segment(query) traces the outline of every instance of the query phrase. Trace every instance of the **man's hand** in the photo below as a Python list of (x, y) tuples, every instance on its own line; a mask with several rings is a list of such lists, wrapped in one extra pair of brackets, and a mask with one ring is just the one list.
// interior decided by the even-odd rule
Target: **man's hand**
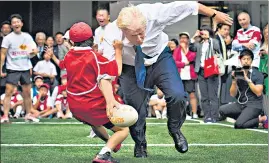
[(255, 44), (253, 43), (246, 43), (242, 45), (244, 46), (250, 50), (253, 50), (255, 48)]
[(1, 73), (1, 78), (3, 78), (7, 76), (7, 74), (2, 72)]
[(35, 54), (39, 53), (38, 49), (32, 49), (32, 53), (31, 51), (30, 55), (37, 55)]
[(94, 44), (92, 47), (93, 50), (97, 52), (98, 52), (98, 44)]
[(54, 56), (53, 49), (52, 47), (45, 49), (45, 54), (47, 54), (52, 58)]
[(247, 72), (246, 71), (242, 71), (244, 72), (244, 77), (245, 81), (249, 82), (248, 81), (250, 80), (247, 75)]
[(232, 80), (232, 81), (236, 82), (237, 80), (236, 76), (235, 75), (235, 71), (233, 71), (231, 72)]
[(216, 21), (216, 23), (222, 23), (230, 25), (234, 24), (233, 23), (233, 19), (227, 14), (219, 11), (215, 11), (216, 16), (214, 17), (214, 21)]
[(122, 41), (116, 40), (113, 41), (113, 46), (115, 50), (122, 50), (123, 46), (123, 45)]
[(107, 102), (106, 109), (107, 117), (110, 118), (113, 116), (113, 110), (119, 108), (120, 103), (118, 103), (114, 98), (114, 100), (108, 103)]

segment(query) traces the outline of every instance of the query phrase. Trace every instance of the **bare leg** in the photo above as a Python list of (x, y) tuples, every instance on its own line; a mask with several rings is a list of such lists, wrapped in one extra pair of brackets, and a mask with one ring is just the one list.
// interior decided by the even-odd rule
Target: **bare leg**
[(31, 95), (30, 91), (31, 93), (31, 84), (26, 84), (28, 85), (23, 85), (22, 87), (23, 93), (22, 91), (23, 100), (23, 104), (26, 111), (26, 115), (28, 113), (30, 113), (32, 106)]
[(192, 112), (193, 114), (197, 114), (197, 100), (194, 92), (193, 92), (191, 93), (190, 94), (190, 103), (192, 107)]
[(120, 127), (115, 126), (112, 128), (110, 129), (115, 132), (109, 139), (106, 145), (106, 147), (110, 148), (112, 150), (119, 144), (123, 142), (127, 137), (129, 133), (129, 128), (127, 127), (122, 128)]
[(15, 85), (14, 85), (7, 83), (6, 85), (5, 96), (3, 105), (4, 109), (4, 116), (7, 117), (8, 117), (8, 114), (10, 109), (11, 99), (13, 91), (14, 91)]

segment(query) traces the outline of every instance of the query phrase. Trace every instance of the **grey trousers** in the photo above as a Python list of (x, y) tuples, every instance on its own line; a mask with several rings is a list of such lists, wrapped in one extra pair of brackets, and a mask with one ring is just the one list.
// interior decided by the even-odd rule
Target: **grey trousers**
[(207, 78), (204, 78), (204, 70), (202, 69), (201, 68), (198, 74), (198, 81), (201, 97), (201, 102), (202, 108), (204, 112), (204, 117), (205, 119), (209, 118), (217, 120), (219, 116), (219, 97), (218, 99), (219, 91), (219, 77), (217, 76), (211, 76)]

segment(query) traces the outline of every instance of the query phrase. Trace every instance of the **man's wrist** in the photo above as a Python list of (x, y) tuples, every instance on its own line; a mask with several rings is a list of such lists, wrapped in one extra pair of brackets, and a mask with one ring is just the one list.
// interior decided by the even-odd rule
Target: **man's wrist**
[(215, 10), (214, 9), (214, 13), (211, 17), (212, 19), (215, 18), (216, 14), (217, 15)]
[(248, 79), (246, 80), (248, 84), (252, 83), (252, 80), (250, 79)]

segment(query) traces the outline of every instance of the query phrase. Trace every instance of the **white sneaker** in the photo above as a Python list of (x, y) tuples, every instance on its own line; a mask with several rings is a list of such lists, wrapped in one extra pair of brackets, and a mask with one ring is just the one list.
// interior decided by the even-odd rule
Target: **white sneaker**
[(97, 137), (97, 136), (92, 129), (89, 136), (86, 137), (91, 138)]
[(28, 113), (25, 117), (25, 122), (29, 122), (30, 121), (35, 122), (39, 122), (40, 120), (34, 117), (30, 114)]
[(186, 116), (186, 120), (191, 120), (192, 119), (191, 116), (187, 115)]
[(193, 119), (198, 119), (198, 115), (197, 114), (193, 114), (193, 118), (192, 116)]
[(162, 114), (162, 119), (167, 119), (167, 114)]
[(156, 110), (155, 111), (156, 117), (157, 119), (161, 119), (161, 116), (160, 111)]

